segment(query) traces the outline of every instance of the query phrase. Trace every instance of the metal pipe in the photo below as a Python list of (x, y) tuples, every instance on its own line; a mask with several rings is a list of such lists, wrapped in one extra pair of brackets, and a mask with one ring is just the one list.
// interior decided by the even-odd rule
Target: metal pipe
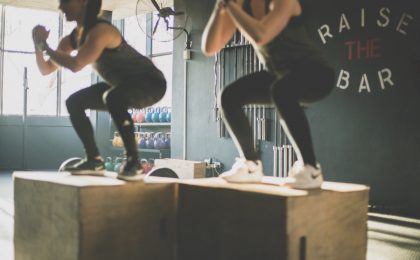
[(267, 141), (266, 130), (266, 108), (264, 104), (262, 107), (262, 117), (261, 121), (262, 127), (262, 137), (261, 139), (265, 141), (266, 139)]
[(284, 147), (283, 145), (283, 156), (284, 154), (283, 161), (283, 167), (284, 165), (283, 170), (284, 168), (283, 172), (283, 176), (286, 177), (287, 177), (288, 169), (288, 160), (289, 162), (288, 155), (289, 157), (288, 148), (286, 144)]
[(23, 128), (23, 147), (22, 151), (23, 165), (23, 169), (26, 169), (27, 165), (26, 160), (26, 147), (25, 142), (26, 144), (27, 128), (27, 113), (28, 91), (29, 87), (28, 82), (28, 71), (27, 67), (24, 67), (23, 79), (24, 97), (23, 104), (24, 106), (22, 118)]
[[(59, 117), (62, 113), (61, 109), (62, 97), (62, 89), (61, 85), (62, 79), (62, 70), (57, 70), (56, 74), (57, 76), (57, 100), (58, 101), (56, 105), (56, 113)], [(60, 40), (63, 36), (64, 30), (64, 24), (63, 19), (64, 21), (64, 17), (63, 13), (60, 12), (59, 19), (59, 38)]]
[(254, 147), (256, 147), (257, 135), (257, 118), (256, 109), (256, 105), (253, 105), (253, 133), (254, 143)]
[(279, 172), (280, 170), (279, 176), (284, 177), (284, 150), (282, 146), (278, 146), (279, 154)]
[(286, 173), (288, 177), (288, 173), (292, 166), (292, 159), (293, 153), (293, 149), (291, 145), (288, 145), (288, 160), (287, 164), (288, 168), (288, 172)]
[(261, 140), (261, 123), (260, 112), (260, 108), (259, 106), (255, 106), (256, 112), (256, 128), (257, 134), (256, 138), (257, 140)]
[(279, 164), (278, 157), (278, 151), (276, 146), (273, 146), (273, 175), (274, 177), (278, 177), (278, 162)]
[[(3, 5), (0, 8), (1, 13), (0, 14), (0, 61), (0, 97), (3, 97), (3, 89), (4, 91), (3, 84), (3, 79), (4, 57), (4, 53), (2, 50), (4, 49), (5, 29), (5, 9)], [(0, 98), (0, 115), (4, 114), (3, 113), (3, 98)]]
[(274, 110), (274, 145), (277, 146), (278, 146), (278, 123), (276, 110)]
[(184, 107), (183, 116), (183, 152), (182, 159), (185, 160), (187, 159), (187, 68), (188, 70), (187, 62), (188, 61), (184, 60), (184, 90), (183, 88), (184, 94), (184, 98), (183, 103)]

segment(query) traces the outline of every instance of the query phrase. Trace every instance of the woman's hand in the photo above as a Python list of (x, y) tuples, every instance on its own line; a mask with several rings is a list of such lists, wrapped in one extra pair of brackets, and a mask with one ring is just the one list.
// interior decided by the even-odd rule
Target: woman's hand
[(231, 0), (228, 2), (228, 6), (224, 6), (223, 0), (216, 0), (215, 7), (203, 32), (202, 37), (202, 44), (201, 48), (203, 52), (206, 56), (210, 56), (220, 51), (225, 45), (232, 37), (236, 30), (236, 27), (232, 20), (227, 12), (228, 7), (230, 9), (232, 5), (231, 2), (237, 3), (242, 1), (240, 0)]
[(45, 43), (47, 39), (49, 36), (49, 32), (45, 27), (41, 25), (38, 25), (34, 27), (32, 31), (32, 37), (35, 45), (42, 43)]

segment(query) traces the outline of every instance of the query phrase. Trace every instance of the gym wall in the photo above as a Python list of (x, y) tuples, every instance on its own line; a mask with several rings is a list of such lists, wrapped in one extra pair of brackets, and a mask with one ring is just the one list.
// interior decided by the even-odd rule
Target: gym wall
[[(418, 100), (420, 96), (419, 86), (420, 78), (420, 56), (419, 52), (420, 40), (420, 5), (417, 1), (405, 0), (398, 1), (376, 0), (371, 1), (337, 0), (320, 0), (318, 1), (305, 1), (306, 12), (305, 16), (311, 37), (324, 53), (336, 71), (336, 85), (330, 96), (310, 107), (306, 111), (311, 127), (317, 159), (321, 161), (326, 180), (368, 184), (371, 188), (370, 203), (375, 209), (420, 216), (420, 190), (418, 186), (420, 182), (420, 122)], [(193, 25), (193, 47), (192, 60), (187, 61), (187, 142), (186, 157), (190, 160), (201, 160), (211, 157), (221, 161), (226, 168), (230, 168), (237, 154), (231, 139), (221, 139), (217, 137), (216, 123), (214, 119), (214, 58), (205, 57), (200, 51), (201, 35), (215, 1), (205, 1), (183, 0)], [(174, 158), (182, 158), (184, 63), (182, 56), (185, 40), (179, 37), (175, 43), (174, 61), (173, 120), (172, 154)], [(263, 142), (261, 151), (266, 175), (272, 175), (272, 142)], [(175, 0), (175, 6), (181, 2)]]
[[(59, 166), (65, 159), (73, 157), (84, 157), (84, 152), (83, 147), (79, 139), (72, 126), (68, 117), (44, 117), (38, 116), (32, 117), (28, 117), (24, 125), (20, 116), (0, 116), (0, 170), (57, 170)], [(91, 117), (91, 121), (95, 130), (98, 147), (104, 155), (109, 154), (111, 149), (109, 140), (110, 136), (110, 119), (108, 114), (104, 112), (92, 112)]]

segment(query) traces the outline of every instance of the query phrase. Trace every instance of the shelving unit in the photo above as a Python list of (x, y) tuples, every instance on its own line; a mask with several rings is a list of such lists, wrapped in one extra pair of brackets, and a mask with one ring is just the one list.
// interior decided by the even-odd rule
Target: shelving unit
[[(157, 156), (156, 159), (169, 158), (170, 156), (170, 149), (152, 149), (140, 148), (136, 150), (138, 150), (140, 154), (141, 155), (145, 153), (158, 154), (158, 158)], [(123, 152), (124, 150), (124, 148), (118, 147), (113, 147), (114, 150), (119, 152)]]
[(153, 122), (149, 123), (143, 122), (145, 123), (135, 123), (135, 126), (146, 127), (170, 127), (171, 125), (171, 123), (167, 122), (169, 123), (164, 122), (166, 123), (157, 123)]
[[(141, 123), (134, 123), (136, 133), (137, 132), (162, 132), (167, 133), (165, 132), (170, 132), (171, 122), (143, 122)], [(155, 159), (170, 158), (170, 154), (171, 148), (160, 149), (156, 149), (138, 148), (138, 150), (142, 159), (150, 159), (154, 158)], [(112, 149), (115, 153), (123, 154), (125, 148), (121, 147), (117, 147), (113, 146)], [(112, 133), (116, 132), (115, 131), (115, 127), (111, 125)], [(112, 143), (112, 137), (111, 140)]]

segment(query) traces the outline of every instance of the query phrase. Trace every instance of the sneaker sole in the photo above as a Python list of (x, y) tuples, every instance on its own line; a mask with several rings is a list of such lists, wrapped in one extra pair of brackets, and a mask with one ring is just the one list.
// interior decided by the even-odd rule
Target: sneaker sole
[(224, 176), (219, 177), (230, 183), (251, 183), (249, 184), (258, 183), (262, 183), (262, 176), (261, 178), (247, 179), (240, 180), (230, 179), (229, 176), (224, 177)]
[(105, 174), (105, 170), (95, 171), (90, 170), (87, 170), (83, 171), (71, 172), (70, 171), (71, 175), (84, 176), (86, 175), (91, 176), (104, 176)]
[(302, 189), (306, 190), (313, 189), (321, 189), (321, 186), (323, 185), (311, 186), (304, 186), (294, 185), (290, 185), (291, 188), (296, 189)]
[(226, 182), (236, 184), (261, 184), (263, 183), (262, 180), (244, 181), (236, 181), (226, 180), (225, 178)]
[(306, 189), (304, 190), (311, 189), (320, 189), (322, 185), (323, 182), (319, 183), (314, 183), (307, 185), (309, 184), (302, 184), (296, 183), (291, 177), (290, 179), (286, 178), (286, 180), (284, 184), (289, 187), (295, 189)]
[(128, 181), (142, 181), (144, 179), (145, 175), (146, 174), (136, 174), (138, 175), (130, 176), (119, 175), (118, 174), (117, 179)]

